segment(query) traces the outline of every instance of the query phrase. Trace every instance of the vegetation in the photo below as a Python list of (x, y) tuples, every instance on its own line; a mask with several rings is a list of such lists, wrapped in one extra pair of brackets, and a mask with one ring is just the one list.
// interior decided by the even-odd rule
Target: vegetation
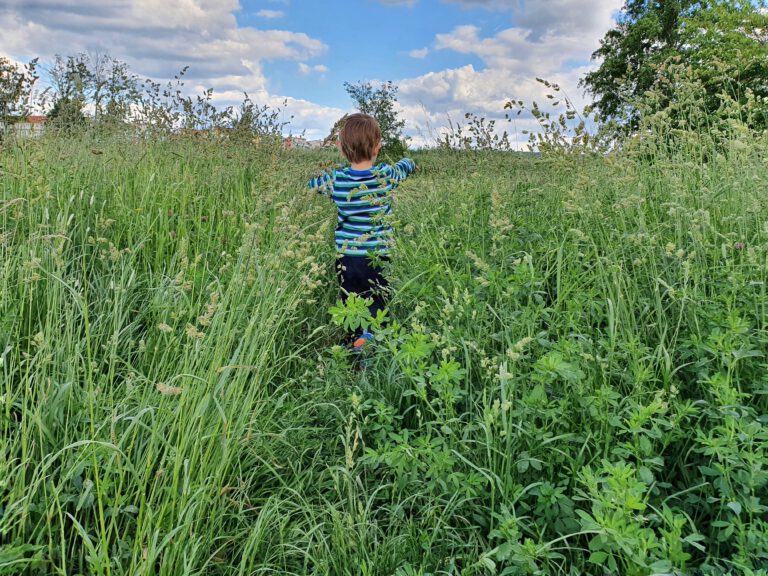
[(465, 125), (449, 120), (448, 130), (439, 139), (438, 146), (442, 149), (451, 149), (486, 151), (494, 150), (503, 151), (511, 151), (513, 148), (507, 132), (498, 133), (495, 120), (488, 120), (473, 113), (464, 113)]
[[(337, 159), (336, 151), (284, 151), (279, 144), (285, 126), (277, 112), (246, 99), (238, 110), (216, 110), (209, 91), (193, 99), (183, 95), (183, 72), (167, 86), (135, 79), (117, 60), (81, 56), (60, 60), (54, 94), (58, 117), (76, 119), (38, 139), (4, 142), (0, 161), (0, 574), (207, 575), (293, 574), (366, 575), (768, 575), (768, 378), (768, 234), (766, 102), (756, 81), (764, 62), (733, 39), (728, 57), (705, 66), (683, 55), (659, 60), (641, 100), (632, 99), (631, 133), (604, 124), (596, 133), (558, 85), (542, 80), (555, 110), (511, 100), (505, 108), (531, 112), (541, 129), (529, 137), (534, 155), (510, 154), (508, 136), (471, 112), (432, 150), (414, 154), (422, 169), (397, 188), (394, 213), (397, 244), (388, 271), (393, 292), (386, 318), (370, 318), (360, 298), (337, 301), (332, 203), (306, 190), (306, 179)], [(700, 34), (675, 28), (674, 38), (708, 58), (743, 21), (736, 3), (714, 3), (717, 19), (690, 10), (674, 22), (700, 22)], [(31, 96), (35, 70), (0, 61), (6, 110), (19, 110)], [(362, 105), (384, 97), (396, 132), (395, 87), (346, 86)], [(372, 326), (376, 338), (359, 356), (339, 345), (345, 327)]]
[[(386, 81), (376, 88), (369, 82), (360, 82), (356, 84), (345, 82), (344, 87), (356, 106), (359, 112), (373, 116), (378, 121), (382, 134), (382, 155), (393, 158), (395, 162), (406, 153), (407, 148), (403, 134), (405, 122), (400, 116), (396, 105), (398, 88), (392, 81)], [(338, 127), (334, 126), (334, 130)]]
[[(17, 64), (4, 57), (0, 57), (0, 122), (8, 122), (20, 115), (25, 115), (32, 98), (32, 89), (37, 78), (36, 74), (37, 60), (33, 60), (26, 65)], [(2, 131), (0, 131), (0, 139), (2, 139)]]
[[(487, 151), (440, 150), (416, 154), (423, 171), (400, 186), (396, 199), (397, 248), (389, 272), (394, 289), (387, 323), (367, 318), (359, 301), (337, 304), (332, 235), (334, 208), (326, 199), (306, 193), (305, 179), (334, 158), (334, 152), (288, 152), (252, 139), (214, 140), (195, 138), (131, 139), (84, 134), (15, 142), (0, 153), (0, 574), (467, 574), (766, 574), (768, 551), (766, 441), (768, 324), (767, 135), (750, 129), (747, 105), (731, 99), (713, 131), (692, 114), (661, 110), (643, 121), (641, 133), (608, 155), (573, 145), (556, 126), (544, 132), (545, 151), (540, 158)], [(374, 323), (376, 336), (363, 370), (340, 342), (340, 324)], [(681, 85), (680, 102), (694, 110), (699, 85)]]
[[(664, 75), (664, 68), (672, 63), (688, 68), (691, 76), (700, 79), (707, 92), (706, 111), (712, 113), (718, 110), (720, 95), (724, 93), (741, 100), (754, 96), (762, 103), (763, 113), (755, 118), (760, 128), (768, 125), (768, 86), (764, 81), (768, 72), (768, 45), (766, 34), (768, 27), (768, 14), (765, 1), (713, 0), (702, 2), (691, 0), (665, 0), (661, 1), (629, 0), (624, 5), (616, 26), (606, 34), (592, 58), (599, 61), (599, 67), (585, 75), (581, 84), (596, 98), (594, 108), (605, 118), (617, 118), (627, 123), (629, 128), (636, 130), (642, 105), (649, 105), (647, 93), (668, 85), (669, 76)], [(652, 103), (663, 110), (674, 96), (674, 90), (667, 90), (664, 98)]]

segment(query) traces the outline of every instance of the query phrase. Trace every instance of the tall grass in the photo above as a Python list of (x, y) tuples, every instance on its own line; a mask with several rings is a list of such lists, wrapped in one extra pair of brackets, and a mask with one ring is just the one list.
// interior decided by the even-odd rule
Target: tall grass
[(306, 192), (305, 182), (327, 157), (218, 143), (174, 141), (147, 143), (82, 139), (23, 141), (0, 152), (0, 375), (0, 574), (565, 574), (764, 573), (768, 558), (766, 530), (766, 266), (768, 254), (765, 137), (735, 130), (725, 146), (675, 145), (667, 134), (629, 151), (605, 157), (538, 158), (489, 153), (423, 152), (416, 157), (424, 169), (396, 190), (397, 248), (392, 267), (391, 321), (377, 333), (365, 370), (356, 370), (327, 311), (336, 298), (331, 204)]

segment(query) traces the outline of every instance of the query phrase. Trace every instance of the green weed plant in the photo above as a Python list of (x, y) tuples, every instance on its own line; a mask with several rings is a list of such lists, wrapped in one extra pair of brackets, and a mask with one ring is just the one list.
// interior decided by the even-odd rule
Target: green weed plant
[[(16, 142), (0, 151), (0, 574), (127, 574), (540, 575), (765, 574), (768, 563), (767, 374), (768, 138), (746, 128), (732, 109), (714, 136), (701, 125), (670, 125), (661, 114), (648, 119), (640, 136), (604, 154), (554, 147), (540, 157), (485, 151), (423, 151), (415, 157), (424, 170), (401, 185), (394, 198), (397, 245), (387, 270), (393, 292), (387, 318), (368, 319), (363, 300), (337, 301), (332, 204), (304, 189), (306, 178), (331, 159), (327, 153), (289, 152), (257, 143), (174, 139), (151, 141), (79, 137)], [(336, 345), (345, 329), (374, 325), (365, 370), (355, 369), (349, 351)]]

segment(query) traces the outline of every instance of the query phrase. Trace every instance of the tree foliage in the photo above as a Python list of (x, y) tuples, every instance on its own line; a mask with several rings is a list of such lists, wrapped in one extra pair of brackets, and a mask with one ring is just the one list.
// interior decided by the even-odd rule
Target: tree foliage
[(396, 105), (398, 88), (392, 81), (386, 81), (376, 88), (369, 82), (361, 82), (354, 84), (345, 81), (344, 86), (347, 92), (354, 102), (361, 113), (368, 114), (374, 117), (378, 121), (382, 134), (382, 154), (394, 156), (402, 156), (406, 149), (402, 133), (406, 122), (400, 118)]
[(63, 128), (83, 127), (87, 121), (84, 109), (87, 104), (91, 108), (93, 124), (102, 128), (109, 127), (123, 126), (130, 117), (132, 106), (139, 102), (141, 98), (139, 77), (131, 73), (127, 64), (104, 53), (80, 53), (66, 57), (57, 54), (48, 74), (51, 87), (48, 97), (54, 101), (48, 115), (54, 125)]
[(671, 61), (690, 67), (706, 87), (710, 110), (716, 110), (718, 103), (718, 94), (739, 92), (745, 98), (748, 91), (763, 95), (766, 90), (766, 65), (768, 54), (765, 31), (768, 27), (768, 16), (758, 3), (735, 0), (712, 0), (699, 2), (692, 0), (628, 0), (623, 7), (617, 26), (609, 31), (601, 41), (600, 48), (591, 56), (602, 63), (599, 67), (585, 76), (580, 84), (595, 97), (594, 108), (605, 118), (621, 118), (636, 127), (638, 116), (638, 105), (643, 102), (648, 91), (658, 88), (662, 67)]
[(764, 127), (768, 124), (768, 12), (759, 10), (749, 1), (743, 2), (714, 2), (707, 10), (699, 10), (686, 18), (681, 33), (685, 57), (682, 62), (691, 67), (694, 75), (702, 84), (705, 90), (705, 108), (708, 113), (713, 113), (720, 107), (723, 93), (743, 105), (749, 100), (756, 102), (759, 110), (755, 110), (751, 124)]
[(257, 106), (246, 92), (243, 101), (240, 105), (238, 110), (232, 112), (230, 137), (238, 139), (252, 139), (258, 142), (274, 143), (282, 140), (282, 132), (291, 122), (282, 119), (282, 108), (271, 108), (267, 105)]
[(0, 56), (0, 122), (22, 117), (27, 114), (31, 102), (33, 87), (38, 77), (36, 72), (38, 59), (34, 59), (25, 65), (13, 63), (10, 59)]

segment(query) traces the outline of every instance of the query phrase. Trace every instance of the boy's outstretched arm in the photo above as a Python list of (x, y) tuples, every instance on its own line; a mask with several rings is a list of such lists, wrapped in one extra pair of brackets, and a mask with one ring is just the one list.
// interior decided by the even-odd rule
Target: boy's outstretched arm
[(308, 183), (308, 187), (312, 190), (321, 194), (328, 195), (332, 192), (335, 178), (335, 171), (333, 168), (329, 168), (328, 170), (316, 177), (311, 178)]
[(398, 183), (405, 179), (416, 170), (416, 164), (410, 158), (403, 158), (396, 163), (395, 165), (390, 167), (391, 171), (390, 177), (397, 183)]

